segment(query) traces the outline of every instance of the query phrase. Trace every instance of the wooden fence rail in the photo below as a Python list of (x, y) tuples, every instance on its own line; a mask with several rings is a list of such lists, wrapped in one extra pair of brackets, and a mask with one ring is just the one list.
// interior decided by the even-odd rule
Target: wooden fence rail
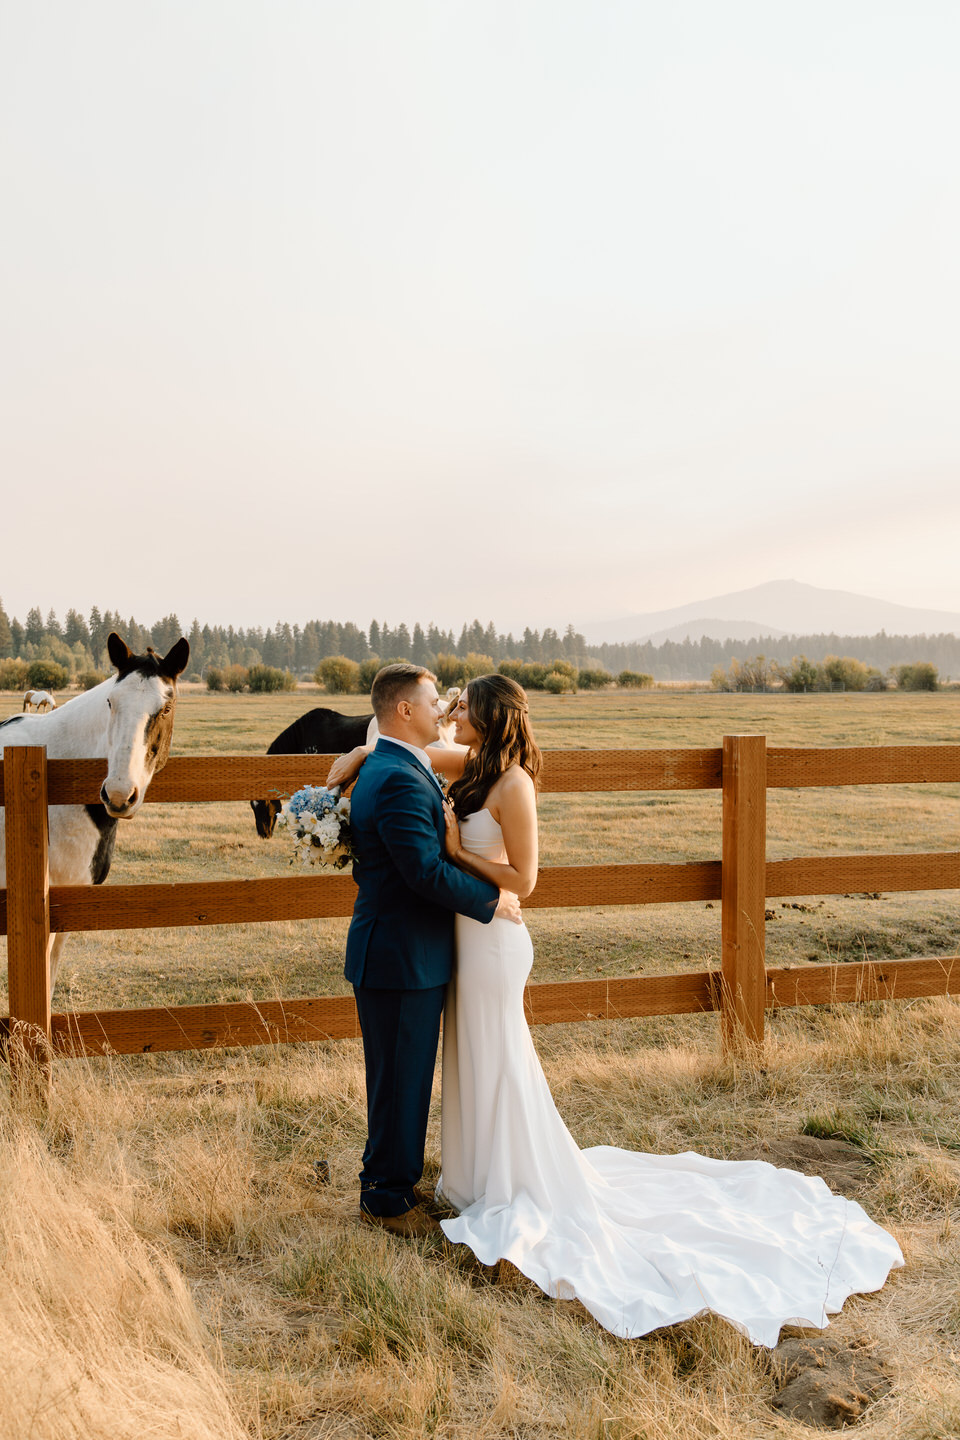
[[(689, 863), (561, 866), (543, 868), (527, 909), (720, 900), (721, 970), (673, 975), (528, 985), (525, 1000), (532, 1024), (719, 1010), (725, 1048), (755, 1056), (763, 1042), (765, 1010), (773, 1007), (960, 993), (960, 957), (765, 968), (765, 900), (771, 896), (960, 888), (960, 852), (831, 855), (766, 860), (766, 794), (770, 788), (918, 783), (960, 783), (960, 745), (769, 749), (762, 735), (733, 735), (716, 748), (664, 750), (546, 751), (542, 783), (544, 792), (722, 790), (721, 859)], [(47, 805), (96, 803), (106, 766), (103, 760), (48, 760), (40, 747), (9, 747), (0, 763), (0, 803), (5, 805), (8, 889), (0, 892), (0, 933), (7, 934), (10, 1016), (0, 1030), (21, 1032), (28, 1045), (47, 1046), (63, 1054), (136, 1053), (356, 1036), (358, 1029), (353, 997), (321, 997), (52, 1015), (45, 956), (51, 932), (156, 928), (350, 915), (356, 890), (350, 877), (304, 875), (252, 880), (109, 886), (50, 886), (47, 853)], [(324, 782), (333, 756), (214, 756), (172, 758), (147, 791), (147, 803), (239, 801)]]

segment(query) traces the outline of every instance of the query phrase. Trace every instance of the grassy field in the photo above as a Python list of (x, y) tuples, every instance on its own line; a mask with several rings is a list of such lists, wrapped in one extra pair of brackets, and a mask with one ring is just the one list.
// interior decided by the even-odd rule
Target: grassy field
[[(936, 743), (953, 740), (960, 729), (960, 695), (737, 696), (656, 691), (531, 698), (533, 724), (544, 748), (718, 745), (724, 733), (762, 732), (775, 744)], [(346, 922), (332, 921), (76, 935), (65, 946), (58, 988), (58, 1007), (74, 1009), (347, 992), (340, 973)], [(960, 811), (956, 785), (769, 792), (768, 853), (772, 860), (801, 854), (960, 849)], [(530, 911), (529, 923), (536, 945), (535, 980), (702, 969), (719, 963), (719, 907), (692, 904), (597, 911)], [(716, 792), (541, 797), (542, 863), (715, 860), (720, 854), (720, 795)], [(768, 964), (948, 953), (960, 949), (960, 919), (951, 893), (925, 895), (813, 898), (802, 908), (774, 903), (777, 920), (768, 926)], [(249, 877), (287, 874), (289, 852), (284, 840), (259, 841), (246, 804), (147, 807), (120, 831), (110, 883)], [(260, 753), (296, 715), (323, 699), (315, 690), (280, 696), (219, 696), (189, 689), (178, 704), (174, 753)], [(337, 698), (337, 709), (364, 714), (364, 698)]]
[[(354, 1185), (364, 1133), (360, 1047), (346, 1043), (59, 1065), (47, 1113), (19, 1114), (0, 1096), (0, 1227), (6, 1277), (0, 1313), (7, 1377), (0, 1399), (0, 1433), (14, 1440), (145, 1435), (315, 1440), (325, 1437), (589, 1437), (593, 1440), (672, 1440), (810, 1435), (806, 1427), (773, 1412), (770, 1360), (721, 1322), (703, 1319), (633, 1342), (614, 1341), (572, 1304), (549, 1301), (513, 1272), (490, 1272), (432, 1242), (410, 1247), (358, 1228)], [(807, 1133), (844, 1137), (864, 1162), (851, 1193), (898, 1236), (909, 1263), (878, 1295), (851, 1299), (830, 1332), (878, 1345), (893, 1366), (894, 1387), (858, 1427), (861, 1436), (927, 1440), (960, 1435), (960, 1134), (960, 1004), (924, 1001), (776, 1014), (763, 1072), (745, 1072), (720, 1058), (713, 1016), (539, 1028), (534, 1037), (559, 1106), (579, 1143), (726, 1155)], [(763, 731), (774, 744), (936, 743), (957, 740), (960, 695), (735, 696), (657, 692), (532, 698), (532, 721), (544, 748), (715, 745), (724, 733)], [(341, 921), (72, 936), (65, 951), (56, 1009), (343, 992)], [(530, 913), (538, 980), (702, 968), (719, 962), (719, 908), (698, 905)], [(960, 849), (957, 786), (920, 786), (770, 793), (769, 852), (774, 859), (809, 852)], [(541, 803), (543, 861), (717, 858), (720, 835), (719, 795), (545, 796)], [(811, 898), (768, 924), (769, 963), (958, 952), (960, 931), (954, 893)], [(248, 806), (149, 806), (120, 834), (112, 883), (284, 874), (285, 844), (258, 841)], [(215, 697), (188, 688), (179, 704), (173, 753), (257, 752), (319, 695)], [(428, 1175), (439, 1167), (438, 1115), (428, 1135)], [(331, 1184), (318, 1184), (315, 1160), (329, 1161)], [(1, 697), (0, 718), (19, 709), (15, 697)], [(365, 702), (351, 697), (335, 707), (360, 714)]]

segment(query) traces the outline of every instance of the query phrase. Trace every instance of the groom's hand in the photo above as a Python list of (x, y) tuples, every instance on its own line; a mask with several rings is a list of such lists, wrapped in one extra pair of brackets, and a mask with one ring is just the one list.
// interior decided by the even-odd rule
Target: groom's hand
[(505, 890), (501, 890), (499, 900), (493, 918), (501, 918), (509, 920), (517, 924), (523, 923), (522, 919), (520, 903), (517, 896)]

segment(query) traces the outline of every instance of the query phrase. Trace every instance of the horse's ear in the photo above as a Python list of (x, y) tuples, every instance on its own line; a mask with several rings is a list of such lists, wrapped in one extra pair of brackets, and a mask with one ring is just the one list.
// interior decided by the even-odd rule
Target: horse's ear
[(190, 650), (189, 643), (185, 638), (181, 637), (171, 648), (159, 663), (160, 673), (171, 680), (175, 680), (185, 669), (189, 659)]
[(110, 632), (107, 643), (107, 651), (112, 664), (121, 672), (128, 666), (133, 657), (133, 653), (121, 637), (115, 632)]

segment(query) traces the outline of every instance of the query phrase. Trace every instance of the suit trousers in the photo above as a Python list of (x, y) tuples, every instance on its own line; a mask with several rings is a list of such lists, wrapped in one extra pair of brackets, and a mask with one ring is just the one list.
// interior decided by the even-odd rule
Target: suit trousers
[(417, 1204), (413, 1187), (422, 1176), (425, 1139), (443, 1006), (447, 984), (422, 990), (397, 990), (354, 987), (364, 1049), (367, 1101), (368, 1135), (360, 1178), (360, 1205), (363, 1210), (378, 1216), (398, 1216)]

